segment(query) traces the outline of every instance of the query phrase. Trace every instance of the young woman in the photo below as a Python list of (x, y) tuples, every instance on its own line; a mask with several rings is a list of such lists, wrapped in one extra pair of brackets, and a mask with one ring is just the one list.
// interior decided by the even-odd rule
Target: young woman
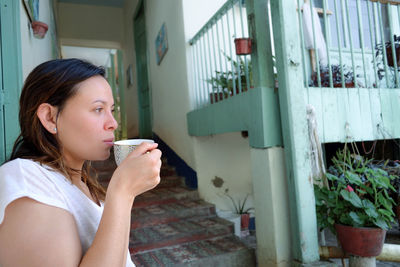
[(33, 266), (113, 266), (133, 266), (128, 249), (130, 228), (131, 208), (136, 196), (155, 187), (160, 182), (161, 153), (157, 148), (157, 144), (143, 143), (127, 157), (114, 172), (106, 193), (91, 175), (90, 161), (104, 160), (109, 157), (117, 124), (113, 116), (114, 102), (111, 89), (104, 77), (105, 70), (79, 59), (50, 60), (36, 67), (26, 79), (21, 95), (19, 118), (21, 133), (16, 142), (10, 160), (0, 167), (0, 267)]

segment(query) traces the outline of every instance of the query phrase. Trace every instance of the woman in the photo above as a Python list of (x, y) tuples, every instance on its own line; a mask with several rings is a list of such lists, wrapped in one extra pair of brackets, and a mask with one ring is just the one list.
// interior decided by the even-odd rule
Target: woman
[(90, 161), (104, 160), (109, 157), (117, 124), (113, 116), (114, 104), (111, 88), (104, 77), (105, 73), (103, 69), (78, 59), (65, 59), (48, 61), (36, 67), (26, 79), (20, 98), (20, 109), (19, 118), (21, 133), (16, 142), (10, 160), (0, 167), (0, 266), (4, 267), (13, 266), (133, 266), (128, 250), (132, 204), (136, 196), (155, 187), (160, 182), (161, 153), (157, 148), (157, 144), (143, 143), (127, 157), (114, 172), (106, 193), (90, 174)]

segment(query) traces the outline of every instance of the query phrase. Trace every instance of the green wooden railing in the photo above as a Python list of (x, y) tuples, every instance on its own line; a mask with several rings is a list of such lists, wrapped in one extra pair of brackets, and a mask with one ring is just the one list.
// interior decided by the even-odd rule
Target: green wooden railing
[[(400, 27), (400, 6), (394, 2), (383, 1), (355, 0), (297, 0), (297, 4), (301, 11), (298, 15), (302, 48), (302, 56), (305, 87), (320, 87), (391, 88), (399, 88), (399, 79), (398, 64), (400, 49)], [(311, 19), (312, 15), (303, 11), (308, 4), (311, 10), (316, 10), (318, 14), (318, 19)], [(306, 40), (306, 33), (312, 31), (311, 43)], [(326, 47), (320, 44), (326, 42)], [(322, 35), (323, 40), (317, 37)], [(307, 24), (307, 20), (311, 22)]]
[(193, 88), (195, 88), (195, 108), (201, 108), (220, 101), (231, 96), (242, 93), (253, 87), (250, 55), (236, 56), (234, 38), (245, 38), (249, 37), (247, 24), (246, 9), (242, 0), (228, 0), (199, 31), (189, 42), (192, 47), (193, 77)]

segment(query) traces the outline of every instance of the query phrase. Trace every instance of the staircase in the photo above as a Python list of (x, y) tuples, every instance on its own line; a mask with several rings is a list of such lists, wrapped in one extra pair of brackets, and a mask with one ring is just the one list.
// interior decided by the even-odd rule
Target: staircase
[[(174, 168), (168, 165), (164, 158), (161, 170), (161, 183), (154, 189), (136, 197), (132, 210), (131, 229), (129, 249), (135, 266), (230, 266), (256, 266), (255, 252), (239, 240), (233, 233), (233, 224), (216, 216), (215, 206), (200, 199), (197, 190), (191, 190), (185, 187), (183, 178), (177, 175)], [(116, 167), (113, 154), (108, 161), (92, 163), (98, 173), (100, 182), (106, 187), (113, 172)]]

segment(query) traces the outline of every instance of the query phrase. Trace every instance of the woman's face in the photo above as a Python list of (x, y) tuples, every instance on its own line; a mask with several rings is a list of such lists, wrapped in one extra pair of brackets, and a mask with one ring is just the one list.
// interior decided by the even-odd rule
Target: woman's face
[(109, 157), (111, 148), (114, 140), (114, 131), (118, 125), (113, 116), (114, 102), (111, 89), (107, 81), (102, 76), (94, 76), (78, 84), (77, 93), (67, 101), (63, 110), (59, 113), (57, 121), (57, 136), (62, 147), (62, 154), (70, 167), (75, 168), (82, 164), (86, 160), (104, 160)]

